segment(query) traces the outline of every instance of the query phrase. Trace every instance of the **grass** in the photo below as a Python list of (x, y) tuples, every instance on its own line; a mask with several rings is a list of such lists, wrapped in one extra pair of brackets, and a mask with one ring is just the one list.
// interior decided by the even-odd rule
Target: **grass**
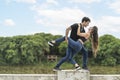
[[(53, 67), (58, 63), (54, 62), (47, 62), (49, 63), (44, 63), (33, 65), (29, 65), (19, 66), (21, 65), (15, 66), (0, 66), (0, 74), (52, 74), (56, 73), (52, 71)], [(118, 66), (110, 67), (112, 66), (93, 66), (89, 65), (89, 69), (91, 74), (120, 74), (120, 65)], [(65, 63), (60, 67), (63, 69), (74, 69), (73, 65), (69, 63), (65, 62), (67, 63)]]

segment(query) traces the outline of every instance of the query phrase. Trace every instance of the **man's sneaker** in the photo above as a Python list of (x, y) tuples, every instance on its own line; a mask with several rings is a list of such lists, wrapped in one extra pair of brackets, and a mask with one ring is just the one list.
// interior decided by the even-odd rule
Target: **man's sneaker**
[(58, 67), (54, 67), (53, 70), (54, 71), (60, 71), (62, 70)]
[(82, 67), (78, 66), (74, 68), (76, 68), (76, 70), (80, 70), (81, 68)]
[(51, 41), (47, 43), (51, 46), (54, 46), (54, 42), (53, 44)]
[(87, 70), (89, 70), (88, 67), (82, 67), (82, 69)]

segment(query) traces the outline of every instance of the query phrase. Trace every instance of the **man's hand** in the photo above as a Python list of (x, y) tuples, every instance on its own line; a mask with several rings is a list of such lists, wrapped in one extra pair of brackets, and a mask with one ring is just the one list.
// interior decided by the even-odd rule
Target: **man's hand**
[(69, 38), (65, 37), (65, 40), (68, 44), (68, 39)]
[(68, 27), (66, 30), (65, 36), (65, 40), (68, 44), (68, 36), (69, 32), (71, 29), (71, 27)]

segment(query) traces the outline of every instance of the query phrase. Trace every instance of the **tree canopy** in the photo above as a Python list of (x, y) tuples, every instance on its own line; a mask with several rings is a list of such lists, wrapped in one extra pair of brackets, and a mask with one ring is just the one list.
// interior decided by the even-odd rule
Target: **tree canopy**
[[(33, 35), (22, 35), (10, 37), (0, 37), (0, 65), (11, 64), (11, 65), (22, 64), (20, 65), (29, 64), (33, 64), (38, 63), (46, 60), (45, 55), (49, 54), (50, 56), (51, 54), (58, 55), (60, 57), (64, 56), (66, 51), (67, 45), (67, 43), (65, 42), (63, 42), (54, 46), (55, 47), (50, 47), (47, 43), (48, 41), (56, 39), (62, 37), (62, 35), (55, 35), (43, 33), (37, 33)], [(91, 57), (92, 54), (91, 49), (91, 45), (90, 41), (86, 42), (85, 45), (88, 50), (91, 61), (90, 64), (96, 64), (103, 65), (108, 66), (106, 65), (112, 66), (120, 64), (120, 39), (114, 37), (114, 36), (107, 34), (106, 35), (100, 36), (99, 39), (99, 50), (97, 54), (98, 54), (96, 58)], [(79, 62), (80, 57), (82, 57), (81, 53), (80, 52), (76, 58)]]

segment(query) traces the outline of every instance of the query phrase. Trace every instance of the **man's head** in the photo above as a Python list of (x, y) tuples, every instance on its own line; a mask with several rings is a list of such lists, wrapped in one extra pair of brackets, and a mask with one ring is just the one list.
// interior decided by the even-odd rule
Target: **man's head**
[(87, 27), (91, 21), (90, 20), (88, 17), (83, 17), (82, 20), (82, 25), (85, 27)]

